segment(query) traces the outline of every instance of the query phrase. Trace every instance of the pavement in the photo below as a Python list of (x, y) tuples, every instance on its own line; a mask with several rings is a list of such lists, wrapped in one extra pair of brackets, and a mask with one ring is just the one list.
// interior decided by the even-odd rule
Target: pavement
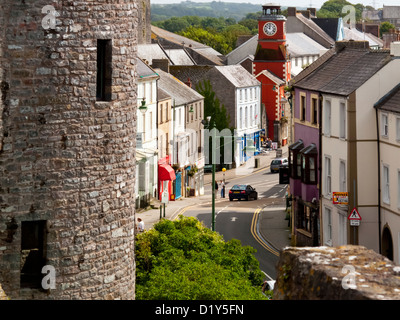
[[(288, 225), (288, 220), (285, 220), (286, 215), (285, 208), (285, 199), (275, 199), (274, 204), (263, 208), (259, 215), (257, 229), (261, 237), (272, 246), (279, 251), (285, 247), (290, 245), (290, 231)], [(212, 203), (211, 191), (205, 191), (205, 194), (200, 196), (184, 198), (184, 197), (174, 201), (170, 201), (165, 207), (165, 214), (161, 205), (161, 213), (159, 208), (138, 211), (136, 209), (136, 218), (140, 217), (143, 221), (145, 226), (145, 230), (149, 230), (158, 222), (163, 218), (173, 220), (183, 213), (191, 207), (199, 204)], [(260, 154), (255, 156), (255, 159), (259, 159), (259, 167), (255, 168), (252, 164), (256, 162), (250, 159), (247, 164), (242, 165), (239, 169), (247, 168), (246, 174), (250, 174), (262, 170), (268, 170), (271, 162), (276, 156), (277, 150), (271, 150), (269, 151), (264, 151)], [(231, 181), (235, 179), (245, 177), (236, 168), (225, 171), (225, 181)], [(204, 186), (210, 185), (212, 178), (211, 172), (204, 175)], [(215, 173), (215, 180), (219, 181), (224, 179), (224, 173), (221, 171)], [(282, 157), (287, 157), (288, 145), (281, 147), (282, 153)], [(214, 202), (225, 201), (226, 198), (221, 199), (218, 192), (218, 196)]]

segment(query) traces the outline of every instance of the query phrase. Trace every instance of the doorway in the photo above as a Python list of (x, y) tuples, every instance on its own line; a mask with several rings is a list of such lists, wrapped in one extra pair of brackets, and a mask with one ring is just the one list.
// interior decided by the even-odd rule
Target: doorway
[(382, 238), (382, 255), (386, 256), (389, 259), (393, 261), (393, 242), (391, 232), (388, 226), (385, 226), (383, 231)]

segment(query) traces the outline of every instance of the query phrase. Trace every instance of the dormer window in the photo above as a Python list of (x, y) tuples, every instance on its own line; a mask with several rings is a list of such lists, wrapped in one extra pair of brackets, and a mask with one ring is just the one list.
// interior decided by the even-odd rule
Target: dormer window
[(301, 157), (300, 150), (304, 148), (304, 146), (303, 142), (300, 138), (298, 141), (289, 146), (289, 167), (290, 177), (294, 179), (297, 179), (301, 178)]
[(317, 184), (317, 165), (316, 167), (317, 161), (317, 157), (318, 153), (316, 145), (312, 143), (312, 144), (306, 147), (301, 150), (300, 151), (302, 162), (301, 160), (302, 165), (301, 170), (301, 179), (303, 183), (308, 184)]

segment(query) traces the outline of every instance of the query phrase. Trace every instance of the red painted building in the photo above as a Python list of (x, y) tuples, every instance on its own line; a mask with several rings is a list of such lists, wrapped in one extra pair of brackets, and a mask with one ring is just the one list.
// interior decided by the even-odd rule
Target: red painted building
[(286, 18), (281, 13), (280, 5), (276, 4), (267, 4), (263, 6), (263, 13), (259, 20), (259, 27), (258, 44), (253, 63), (253, 73), (262, 84), (262, 104), (265, 106), (267, 118), (267, 137), (277, 142), (282, 142), (280, 137), (281, 127), (281, 118), (283, 114), (283, 108), (281, 100), (284, 96), (284, 88), (290, 79), (290, 62), (286, 45)]

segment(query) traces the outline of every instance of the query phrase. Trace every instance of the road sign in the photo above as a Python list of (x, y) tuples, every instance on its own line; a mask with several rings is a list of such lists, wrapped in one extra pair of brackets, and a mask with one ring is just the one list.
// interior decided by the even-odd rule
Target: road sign
[(354, 220), (358, 221), (362, 220), (362, 219), (359, 213), (356, 208), (353, 208), (353, 209), (349, 215), (348, 218), (349, 221)]
[(348, 204), (348, 192), (333, 192), (333, 204), (349, 205)]
[(350, 220), (350, 226), (360, 226), (360, 220)]
[(168, 204), (169, 201), (168, 197), (169, 199), (169, 195), (168, 190), (166, 190), (162, 192), (162, 198), (161, 203)]

